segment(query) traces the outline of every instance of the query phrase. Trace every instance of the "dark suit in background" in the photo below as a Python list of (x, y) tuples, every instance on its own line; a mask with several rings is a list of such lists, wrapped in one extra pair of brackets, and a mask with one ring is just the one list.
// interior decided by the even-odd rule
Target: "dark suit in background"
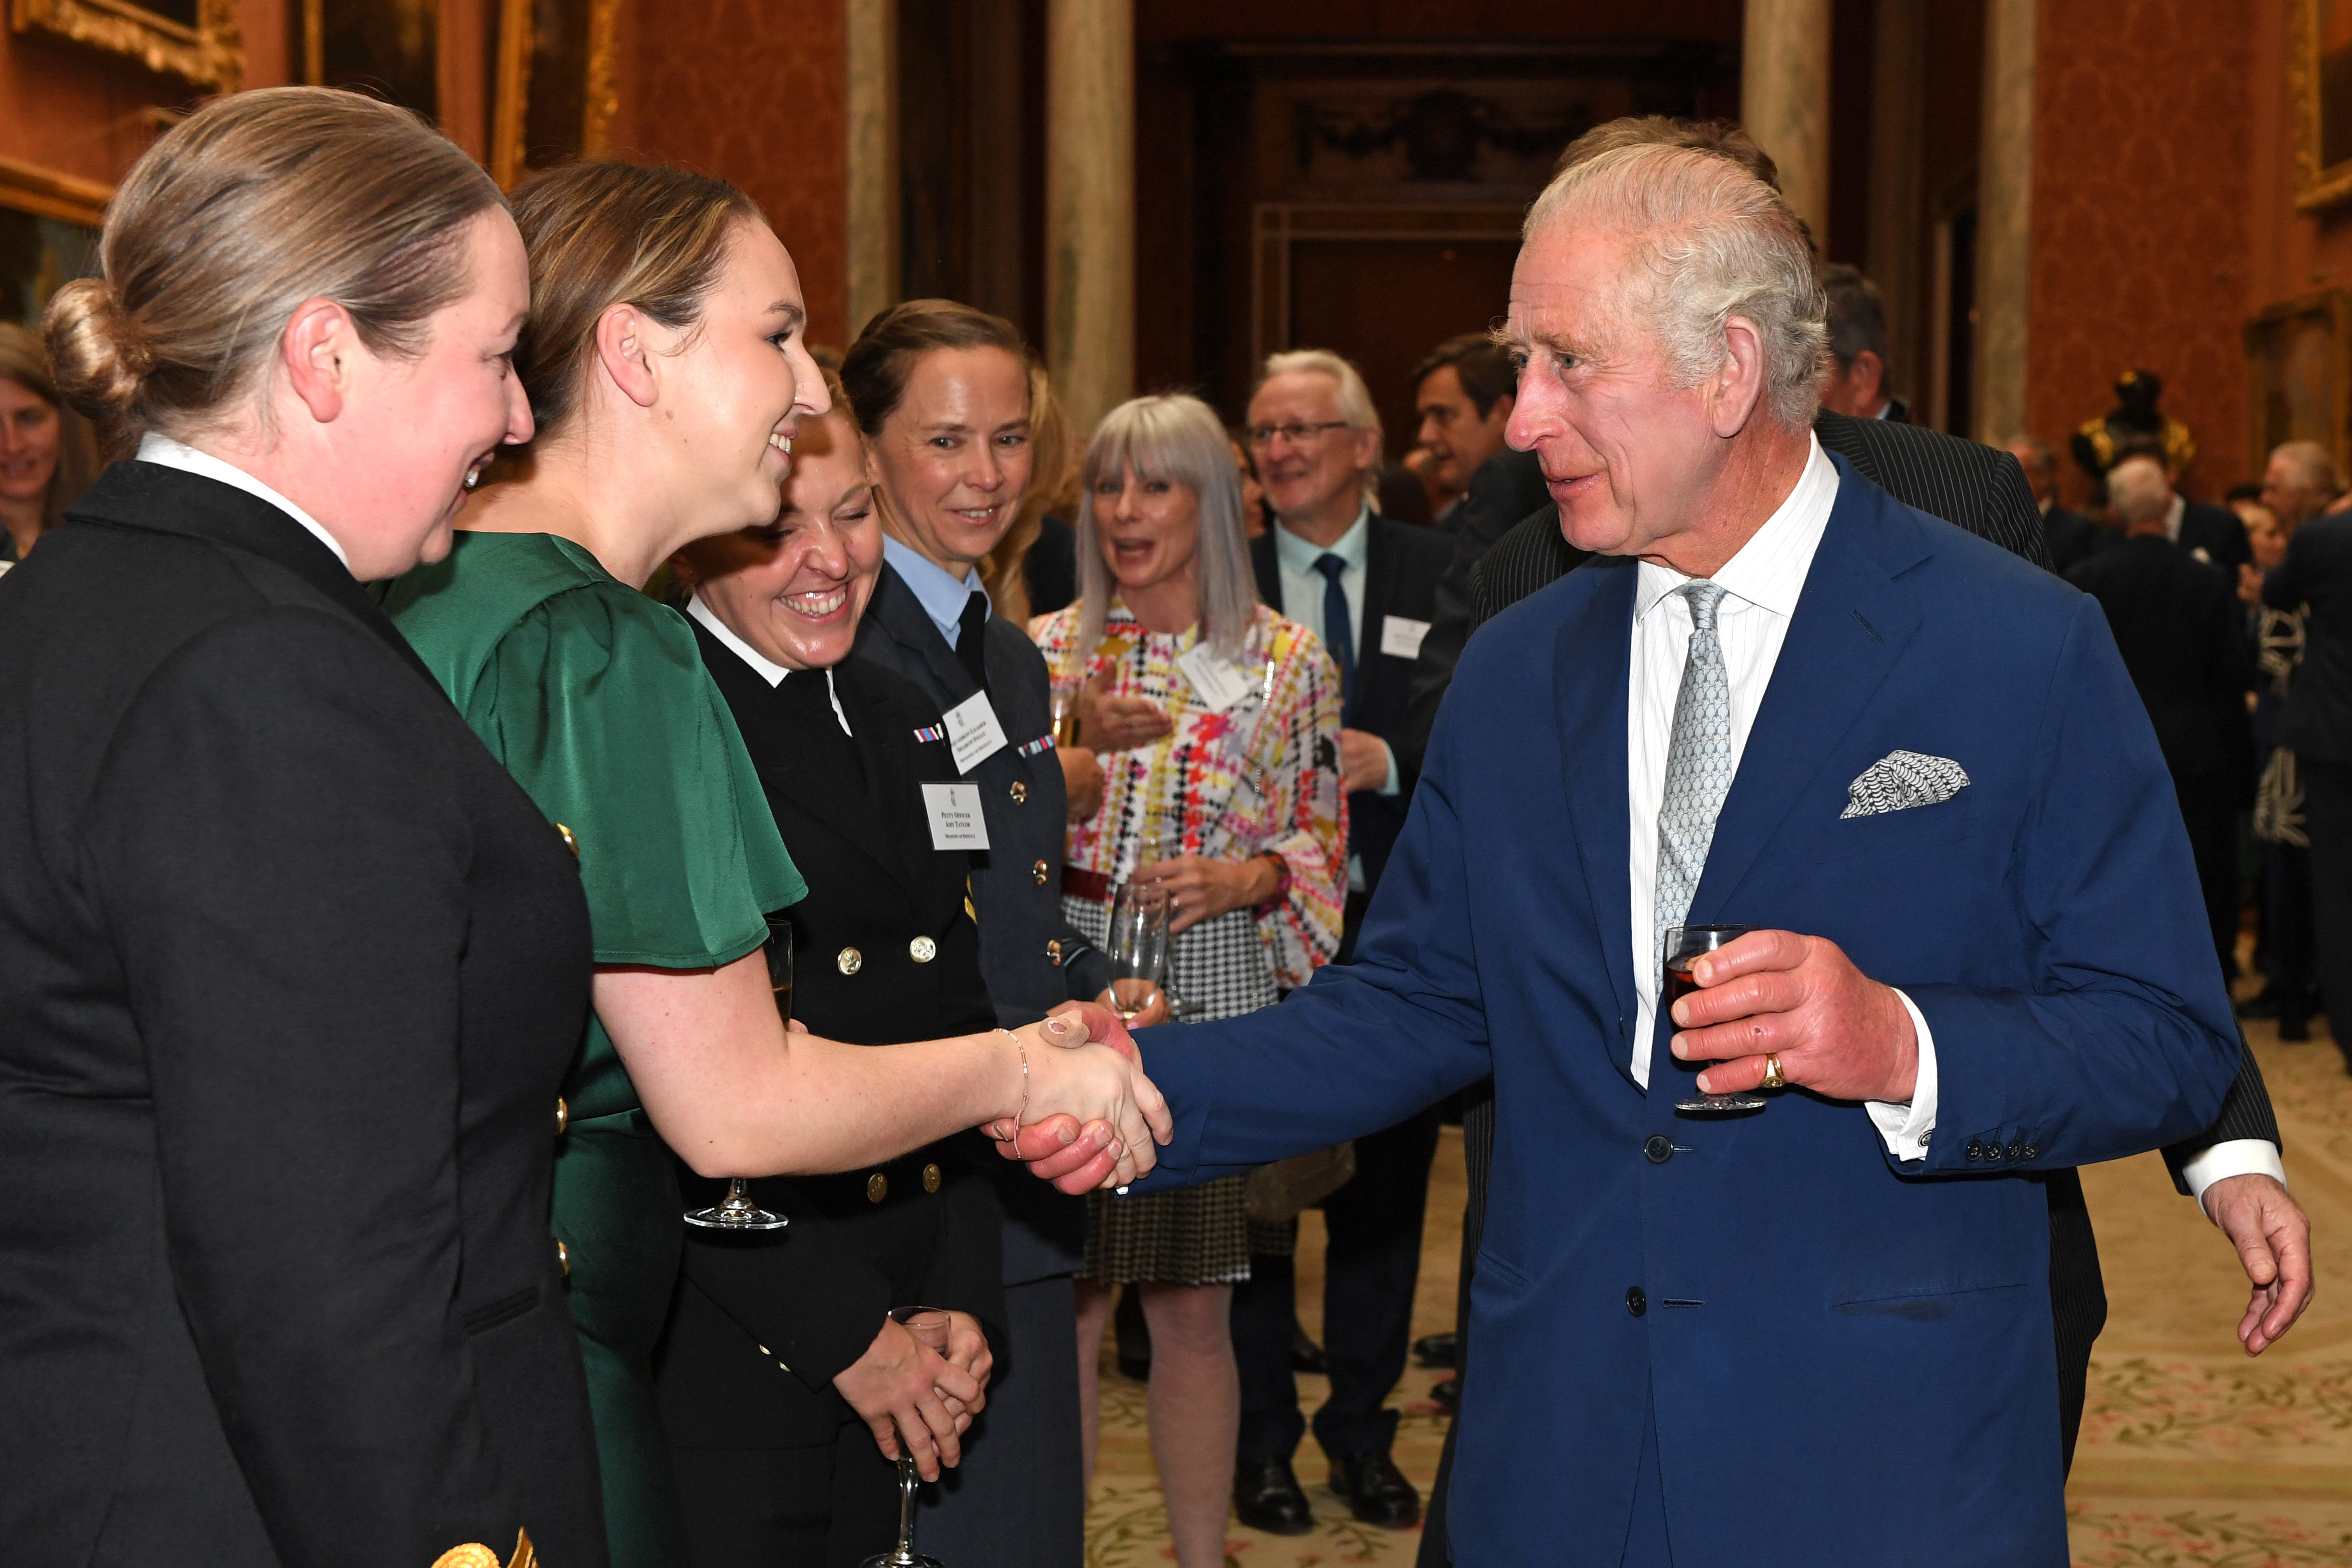
[[(866, 1353), (891, 1307), (921, 1303), (972, 1312), (1001, 1346), (1003, 1302), (995, 1188), (969, 1133), (866, 1171), (751, 1183), (757, 1201), (792, 1221), (787, 1230), (744, 1237), (689, 1228), (680, 1284), (657, 1365), (657, 1385), (697, 1565), (786, 1563), (850, 1568), (894, 1538), (898, 1506), (897, 1471), (832, 1380)], [(788, 911), (795, 946), (793, 1015), (824, 1038), (877, 1046), (987, 1030), (996, 1019), (981, 972), (979, 933), (964, 904), (968, 852), (933, 850), (920, 784), (958, 779), (944, 739), (916, 739), (941, 724), (938, 712), (909, 682), (854, 658), (833, 673), (851, 735), (841, 733), (822, 672), (796, 673), (774, 687), (698, 622), (701, 655), (734, 717), (810, 896)], [(689, 1207), (718, 1201), (724, 1184), (681, 1176)]]
[[(1077, 1568), (1085, 1500), (1065, 1519), (1080, 1466), (1076, 1384), (1043, 1368), (1055, 1357), (1076, 1366), (1074, 1275), (1083, 1259), (1085, 1205), (992, 1155), (988, 1165), (1002, 1205), (1006, 1340), (983, 1416), (989, 1440), (970, 1448), (955, 1489), (930, 1488), (923, 1539), (931, 1554), (972, 1568), (1013, 1561), (1037, 1568)], [(978, 915), (981, 968), (1001, 1024), (1019, 1028), (1067, 999), (1094, 999), (1110, 984), (1107, 959), (1061, 917), (1060, 904), (1067, 797), (1054, 749), (1022, 750), (1052, 735), (1048, 674), (1043, 657), (1020, 627), (992, 615), (984, 625), (990, 699), (1009, 743), (965, 777), (981, 787), (991, 850), (975, 855), (971, 891)], [(885, 563), (859, 631), (856, 654), (905, 677), (944, 713), (975, 694), (972, 678), (903, 579)]]
[[(1919, 510), (1949, 521), (2046, 568), (2042, 520), (2021, 468), (2011, 455), (1924, 427), (1854, 419), (1823, 410), (1813, 427), (1825, 448), (1847, 459), (1856, 474)], [(2060, 1376), (2060, 1404), (2065, 1457), (2071, 1458), (2084, 1405), (2090, 1352), (2105, 1321), (2106, 1305), (2095, 1235), (2076, 1172), (2063, 1168), (2042, 1178), (2050, 1210), (2050, 1283)], [(1470, 570), (1469, 623), (1450, 644), (1457, 653), (1475, 626), (1556, 580), (1586, 559), (1561, 534), (1556, 509), (1548, 504), (1520, 524)], [(1464, 1123), (1468, 1186), (1457, 1324), (1466, 1326), (1470, 1287), (1483, 1229), (1495, 1130), (1491, 1084), (1464, 1092)], [(2182, 1192), (2181, 1164), (2212, 1144), (2242, 1137), (2280, 1141), (2275, 1118), (2255, 1060), (2249, 1051), (2216, 1124), (2206, 1135), (2166, 1150), (2167, 1160)], [(1452, 667), (1435, 668), (1429, 654), (1440, 643), (1433, 629), (1413, 685), (1414, 718), (1433, 722)], [(1444, 1568), (1444, 1518), (1433, 1511), (1425, 1526), (1422, 1568)], [(1453, 1451), (1450, 1433), (1435, 1496), (1442, 1505)], [(1468, 1339), (1460, 1336), (1456, 1364), (1466, 1364)]]
[(2279, 742), (2295, 754), (2303, 786), (2310, 850), (2317, 976), (2334, 1038), (2352, 1067), (2352, 513), (2315, 517), (2297, 530), (2280, 566), (2267, 575), (2263, 602), (2280, 610), (2308, 604), (2304, 657), (2292, 680)]
[[(1318, 1441), (1334, 1460), (1391, 1450), (1397, 1419), (1383, 1405), (1405, 1369), (1429, 1174), (1437, 1139), (1438, 1110), (1433, 1107), (1355, 1143), (1356, 1176), (1323, 1202), (1327, 1235), (1324, 1336), (1332, 1395), (1313, 1419)], [(1390, 618), (1427, 625), (1433, 617), (1435, 583), (1454, 547), (1444, 534), (1370, 515), (1360, 624), (1351, 628), (1357, 669), (1342, 723), (1394, 743), (1403, 716), (1413, 659), (1381, 651)], [(1251, 1279), (1234, 1287), (1233, 1323), (1243, 1390), (1239, 1453), (1244, 1461), (1288, 1460), (1306, 1432), (1290, 1358), (1296, 1312), (1294, 1259), (1284, 1254), (1254, 1256)], [(1368, 789), (1349, 796), (1349, 858), (1361, 863), (1366, 887), (1349, 891), (1339, 963), (1348, 961), (1371, 889), (1377, 886), (1410, 807), (1412, 779), (1399, 755), (1400, 793), (1391, 798)], [(1259, 597), (1271, 607), (1285, 607), (1275, 529), (1249, 542)]]
[(2093, 517), (2054, 506), (2043, 516), (2044, 545), (2051, 569), (2063, 575), (2098, 553), (2122, 541), (2121, 531)]
[(2223, 974), (2234, 976), (2240, 904), (2236, 818), (2252, 802), (2252, 744), (2245, 695), (2254, 684), (2252, 665), (2232, 579), (2171, 545), (2159, 534), (2129, 538), (2069, 572), (2069, 580), (2099, 601), (2136, 688), (2146, 706), (2178, 794)]
[(2230, 508), (2195, 502), (2185, 502), (2177, 545), (2181, 551), (2196, 557), (2201, 550), (2203, 559), (2221, 570), (2227, 580), (2234, 585), (2238, 566), (2252, 563), (2251, 544), (2241, 518)]
[(1042, 518), (1040, 534), (1022, 560), (1032, 616), (1051, 613), (1069, 605), (1076, 597), (1075, 533), (1069, 523), (1049, 515)]
[(14, 830), (0, 864), (0, 1558), (30, 1564), (425, 1563), (466, 1541), (508, 1554), (526, 1527), (549, 1563), (599, 1565), (607, 1554), (584, 1377), (548, 1222), (559, 1091), (585, 1025), (589, 925), (572, 856), (331, 550), (278, 507), (215, 479), (136, 461), (111, 467), (33, 559), (0, 582), (0, 795)]

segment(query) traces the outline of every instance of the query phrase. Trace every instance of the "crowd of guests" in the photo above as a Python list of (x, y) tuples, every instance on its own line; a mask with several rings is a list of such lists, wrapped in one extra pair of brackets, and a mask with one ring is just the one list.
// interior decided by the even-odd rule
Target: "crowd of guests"
[[(1436, 344), (1412, 376), (1413, 448), (1391, 465), (1372, 392), (1348, 359), (1311, 348), (1270, 356), (1236, 428), (1190, 395), (1137, 397), (1078, 431), (1011, 323), (945, 299), (895, 305), (838, 352), (811, 347), (792, 256), (739, 190), (680, 170), (584, 162), (501, 195), (459, 152), (408, 117), (347, 93), (281, 89), (219, 100), (158, 140), (109, 210), (102, 276), (60, 290), (42, 340), (0, 325), (0, 521), (6, 525), (6, 766), (25, 844), (0, 872), (0, 942), (7, 945), (5, 1244), (33, 1284), (0, 1312), (13, 1487), (0, 1525), (41, 1557), (163, 1550), (176, 1562), (367, 1558), (530, 1539), (551, 1563), (856, 1564), (897, 1530), (902, 1455), (926, 1482), (921, 1539), (955, 1568), (1078, 1564), (1114, 1303), (1127, 1302), (1178, 1568), (1217, 1568), (1229, 1517), (1282, 1534), (1313, 1527), (1294, 1457), (1311, 1426), (1335, 1491), (1369, 1524), (1411, 1526), (1424, 1501), (1391, 1458), (1440, 1103), (1298, 1162), (1129, 1196), (1171, 1129), (1118, 1017), (1106, 945), (1118, 891), (1142, 883), (1167, 901), (1170, 961), (1134, 1026), (1243, 1019), (1351, 957), (1404, 827), (1454, 667), (1481, 622), (1578, 566), (1536, 454), (1508, 445), (1521, 366), (1485, 334)], [(2161, 443), (2117, 447), (2094, 517), (2058, 506), (2055, 455), (2023, 437), (2005, 458), (1905, 424), (1876, 288), (1831, 266), (1814, 453), (2067, 578), (2099, 601), (2170, 770), (2223, 973), (2237, 966), (2242, 821), (2261, 841), (2263, 1011), (2293, 1040), (2352, 979), (2352, 500), (2323, 448), (2289, 443), (2232, 509), (2186, 501)], [(2282, 1234), (2275, 1142), (2252, 1069), (2246, 1103), (2173, 1163), (2225, 1230)], [(1728, 160), (1769, 188), (1770, 160), (1728, 128), (1620, 120), (1570, 147), (1561, 167), (1657, 143)], [(2052, 1182), (2053, 1295), (2099, 1291), (2078, 1189)], [(1325, 1212), (1323, 1343), (1299, 1332), (1294, 1256), (1308, 1203)], [(1493, 1145), (1492, 1100), (1471, 1089), (1465, 1317)], [(682, 1224), (738, 1179), (787, 1226), (754, 1235)], [(2070, 1448), (2096, 1311), (2057, 1305)], [(2260, 1350), (2302, 1305), (2283, 1260), (2241, 1335)], [(1310, 1424), (1295, 1376), (1307, 1364), (1331, 1382)], [(1466, 1335), (1425, 1349), (1467, 1367)]]

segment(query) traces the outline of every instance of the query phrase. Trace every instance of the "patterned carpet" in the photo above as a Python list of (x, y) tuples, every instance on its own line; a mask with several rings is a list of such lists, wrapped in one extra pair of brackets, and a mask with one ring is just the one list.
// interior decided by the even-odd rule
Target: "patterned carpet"
[[(2084, 1171), (2112, 1309), (2094, 1361), (2089, 1413), (2068, 1495), (2075, 1568), (2295, 1568), (2352, 1564), (2352, 1082), (2322, 1028), (2313, 1044), (2279, 1045), (2269, 1024), (2249, 1026), (2280, 1113), (2292, 1186), (2314, 1218), (2319, 1284), (2316, 1302), (2283, 1343), (2250, 1361), (2232, 1337), (2247, 1292), (2233, 1252), (2189, 1200), (2177, 1197), (2156, 1155)], [(1104, 1440), (1089, 1515), (1087, 1568), (1158, 1568), (1172, 1560), (1144, 1428), (1142, 1385), (1119, 1376), (1106, 1353)], [(1412, 1563), (1419, 1531), (1390, 1532), (1360, 1526), (1328, 1490), (1311, 1438), (1297, 1461), (1319, 1521), (1312, 1536), (1277, 1539), (1232, 1525), (1227, 1549), (1232, 1568), (1308, 1568)], [(1460, 1133), (1449, 1128), (1437, 1155), (1415, 1319), (1416, 1335), (1451, 1326), (1463, 1191)], [(1400, 1391), (1399, 1466), (1424, 1490), (1433, 1476), (1444, 1427), (1427, 1389), (1444, 1374), (1412, 1369)], [(1310, 1333), (1318, 1332), (1321, 1249), (1318, 1215), (1307, 1215), (1299, 1257), (1302, 1312)], [(1321, 1379), (1300, 1380), (1309, 1411), (1326, 1392)]]

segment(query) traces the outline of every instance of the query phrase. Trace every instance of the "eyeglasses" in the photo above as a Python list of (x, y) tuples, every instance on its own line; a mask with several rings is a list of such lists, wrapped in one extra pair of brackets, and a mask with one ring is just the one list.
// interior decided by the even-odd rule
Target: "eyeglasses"
[(1266, 424), (1248, 427), (1245, 432), (1251, 444), (1255, 448), (1271, 448), (1277, 435), (1294, 445), (1303, 445), (1311, 438), (1328, 431), (1349, 427), (1349, 422), (1342, 420), (1315, 423), (1296, 422), (1278, 425)]

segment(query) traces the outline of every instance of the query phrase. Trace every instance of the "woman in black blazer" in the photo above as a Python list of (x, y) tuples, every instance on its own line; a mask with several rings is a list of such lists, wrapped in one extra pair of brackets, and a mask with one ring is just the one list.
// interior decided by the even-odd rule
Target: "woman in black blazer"
[[(992, 1367), (986, 1335), (1001, 1335), (999, 1215), (977, 1133), (837, 1176), (756, 1180), (753, 1195), (792, 1223), (768, 1238), (693, 1233), (656, 1375), (696, 1563), (789, 1563), (844, 1568), (888, 1545), (896, 1529), (898, 1430), (933, 1427), (951, 1462)], [(732, 713), (810, 896), (791, 908), (795, 956), (793, 1016), (820, 1036), (884, 1044), (992, 1028), (995, 1020), (968, 894), (970, 854), (938, 839), (926, 787), (959, 784), (939, 711), (909, 681), (848, 655), (882, 560), (881, 537), (855, 424), (837, 396), (831, 416), (802, 424), (777, 525), (698, 543), (674, 560), (706, 664)], [(911, 1303), (950, 1308), (954, 1328), (942, 1358), (887, 1315)]]
[(217, 99), (165, 134), (135, 167), (109, 207), (102, 278), (66, 286), (47, 324), (62, 390), (85, 413), (141, 441), (0, 585), (0, 812), (14, 829), (0, 866), (0, 1553), (21, 1563), (425, 1563), (467, 1542), (518, 1555), (522, 1532), (563, 1568), (606, 1560), (584, 1385), (546, 1219), (561, 1081), (582, 1027), (590, 967), (586, 913), (564, 842), (475, 738), (360, 585), (444, 554), (470, 476), (531, 422), (505, 361), (530, 296), (521, 243), (496, 187), (462, 152), (405, 112), (345, 92), (287, 88)]

